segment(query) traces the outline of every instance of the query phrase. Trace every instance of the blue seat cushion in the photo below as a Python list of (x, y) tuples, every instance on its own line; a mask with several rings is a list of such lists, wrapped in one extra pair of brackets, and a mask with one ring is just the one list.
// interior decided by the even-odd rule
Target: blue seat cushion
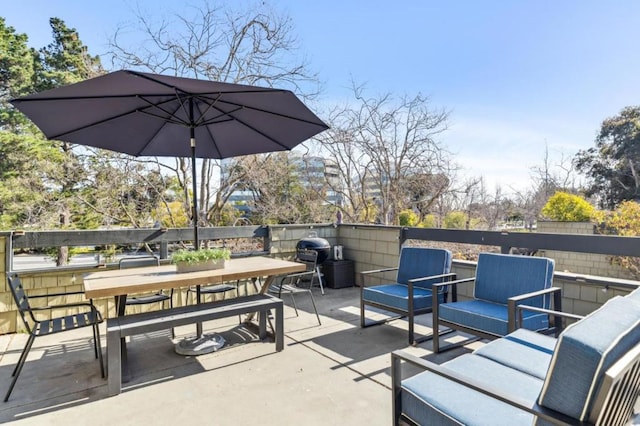
[[(376, 303), (400, 310), (404, 311), (408, 311), (408, 286), (401, 284), (386, 284), (369, 287), (363, 289), (363, 301)], [(414, 310), (430, 309), (432, 305), (432, 291), (418, 287), (414, 287)]]
[[(430, 372), (424, 372), (404, 380), (401, 385), (403, 390), (401, 396), (402, 411), (417, 423), (424, 425), (459, 424), (488, 425), (486, 426), (532, 424), (533, 416), (528, 413)], [(520, 398), (533, 404), (538, 396), (543, 382), (542, 380), (505, 366), (483, 357), (471, 354), (465, 354), (444, 364), (443, 367), (472, 378), (484, 387), (501, 389), (507, 394)]]
[(490, 342), (475, 350), (473, 354), (487, 358), (493, 361), (533, 376), (541, 380), (545, 379), (551, 359), (556, 343), (556, 339), (552, 337), (524, 329), (519, 329), (504, 337)]
[(608, 300), (604, 305), (581, 320), (569, 326), (559, 337), (550, 365), (539, 400), (540, 405), (556, 410), (569, 416), (583, 421), (588, 419), (592, 405), (605, 372), (624, 354), (640, 342), (640, 302), (629, 297), (618, 297)]
[[(554, 261), (548, 258), (488, 253), (480, 253), (477, 265), (474, 289), (474, 298), (481, 299), (505, 305), (510, 297), (541, 290), (551, 287), (554, 267)], [(528, 299), (524, 303), (528, 305), (547, 308), (550, 306), (550, 295)]]
[[(439, 318), (443, 320), (502, 336), (508, 334), (508, 310), (506, 305), (482, 300), (476, 299), (466, 301), (456, 302), (443, 304), (439, 306)], [(541, 314), (531, 311), (523, 312), (523, 323), (519, 327), (534, 330), (548, 328), (548, 319), (546, 314)]]

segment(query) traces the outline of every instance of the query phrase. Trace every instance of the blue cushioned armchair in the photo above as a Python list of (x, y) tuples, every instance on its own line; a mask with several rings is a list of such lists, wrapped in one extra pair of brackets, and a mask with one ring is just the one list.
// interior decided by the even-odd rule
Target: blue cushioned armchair
[[(443, 249), (412, 247), (404, 247), (401, 251), (398, 267), (381, 269), (361, 272), (360, 301), (361, 327), (380, 324), (399, 318), (407, 317), (409, 330), (408, 334), (409, 344), (413, 344), (431, 338), (432, 335), (423, 336), (418, 339), (414, 339), (414, 319), (415, 315), (427, 313), (432, 310), (432, 295), (431, 284), (436, 283), (445, 283), (438, 289), (440, 301), (446, 300), (446, 282), (455, 279), (455, 274), (451, 273), (451, 252)], [(373, 306), (399, 315), (381, 321), (365, 322), (365, 306)], [(366, 287), (365, 277), (374, 274), (386, 273), (384, 272), (397, 271), (395, 282)]]
[[(517, 324), (516, 306), (524, 302), (531, 306), (548, 309), (553, 304), (553, 309), (561, 312), (561, 289), (552, 287), (554, 264), (552, 259), (528, 256), (487, 253), (481, 253), (478, 259), (475, 277), (458, 280), (445, 285), (451, 288), (452, 302), (443, 305), (439, 299), (433, 299), (432, 317), (434, 330), (438, 330), (440, 325), (459, 330), (483, 338), (493, 339), (504, 336), (519, 327), (535, 330), (548, 329), (550, 325), (546, 314), (530, 311), (523, 314), (522, 324)], [(474, 283), (473, 300), (457, 301), (457, 286), (464, 283)], [(469, 343), (465, 341), (441, 349), (439, 339), (435, 338), (433, 342), (434, 353)], [(444, 284), (437, 283), (432, 285), (432, 291), (438, 291)]]

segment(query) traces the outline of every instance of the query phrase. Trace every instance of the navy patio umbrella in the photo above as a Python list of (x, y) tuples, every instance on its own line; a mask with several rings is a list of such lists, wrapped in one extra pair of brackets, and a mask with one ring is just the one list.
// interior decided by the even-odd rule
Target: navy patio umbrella
[[(126, 70), (121, 70), (73, 84), (14, 99), (10, 102), (33, 121), (48, 138), (125, 153), (135, 156), (190, 157), (192, 166), (194, 248), (199, 248), (196, 172), (196, 158), (221, 159), (245, 155), (288, 150), (329, 127), (304, 105), (291, 91), (278, 89), (177, 77)], [(197, 335), (201, 335), (202, 329), (199, 323)]]
[(121, 70), (73, 84), (14, 99), (10, 102), (33, 121), (48, 138), (125, 153), (135, 156), (191, 157), (192, 165), (194, 248), (199, 246), (195, 158), (222, 159), (244, 155), (289, 150), (311, 137), (329, 128), (290, 91), (278, 89), (169, 76), (126, 70)]

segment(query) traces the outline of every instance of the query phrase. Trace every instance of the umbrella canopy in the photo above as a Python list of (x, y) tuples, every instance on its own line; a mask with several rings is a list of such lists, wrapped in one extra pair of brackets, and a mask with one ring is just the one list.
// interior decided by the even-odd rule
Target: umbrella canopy
[(192, 157), (189, 129), (194, 129), (197, 142), (195, 157), (220, 159), (250, 154), (288, 150), (328, 127), (295, 96), (291, 91), (184, 78), (122, 70), (70, 85), (15, 99), (10, 102), (33, 121), (48, 138), (111, 150), (137, 156)]
[(121, 70), (74, 84), (15, 99), (10, 102), (33, 121), (48, 138), (125, 153), (135, 156), (155, 156), (192, 157), (194, 238), (194, 248), (199, 246), (197, 226), (198, 220), (195, 158), (221, 159), (243, 155), (288, 150), (329, 127), (305, 106), (291, 91), (145, 73), (127, 70)]

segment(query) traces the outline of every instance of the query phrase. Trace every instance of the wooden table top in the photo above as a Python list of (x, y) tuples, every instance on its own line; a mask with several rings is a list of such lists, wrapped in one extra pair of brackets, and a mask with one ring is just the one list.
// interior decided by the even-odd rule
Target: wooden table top
[(232, 259), (226, 262), (225, 268), (220, 269), (183, 273), (176, 273), (174, 265), (165, 265), (157, 267), (150, 267), (118, 269), (89, 273), (84, 278), (85, 297), (90, 298), (116, 296), (163, 289), (213, 284), (257, 277), (274, 276), (300, 272), (306, 270), (306, 265), (300, 263), (266, 257), (258, 256), (252, 257)]

